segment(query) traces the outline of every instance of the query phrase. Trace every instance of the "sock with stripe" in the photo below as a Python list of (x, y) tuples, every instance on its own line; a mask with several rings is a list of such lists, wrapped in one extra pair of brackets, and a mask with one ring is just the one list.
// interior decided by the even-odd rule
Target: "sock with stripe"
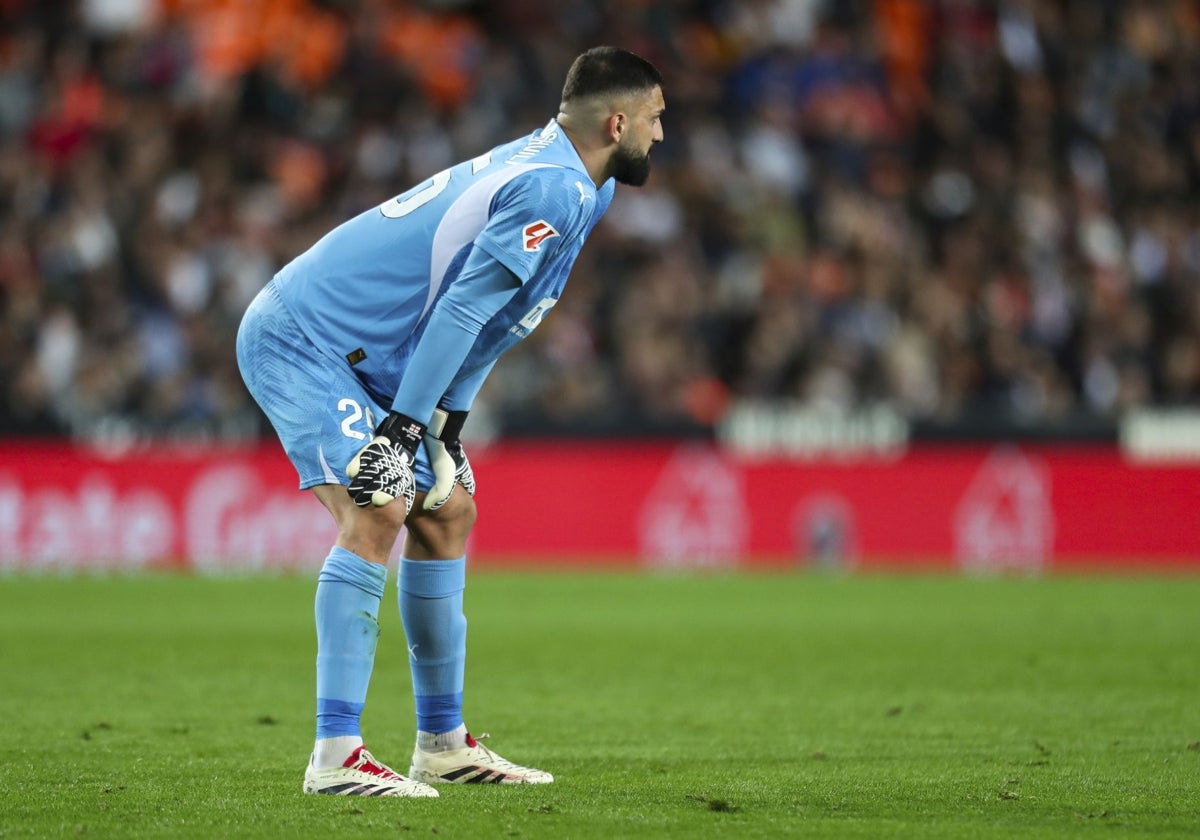
[[(466, 560), (462, 557), (454, 560), (420, 560), (401, 559), (398, 592), (401, 619), (407, 637), (417, 718), (418, 742), (439, 743), (453, 741), (452, 733), (462, 727), (465, 736), (462, 714), (467, 622), (463, 612)], [(429, 735), (447, 735), (440, 741), (430, 742)]]
[(369, 562), (339, 546), (335, 546), (326, 559), (319, 576), (315, 601), (315, 614), (318, 644), (316, 742), (311, 764), (318, 768), (340, 766), (361, 743), (360, 717), (365, 703), (379, 633), (378, 612), (386, 581), (387, 567)]

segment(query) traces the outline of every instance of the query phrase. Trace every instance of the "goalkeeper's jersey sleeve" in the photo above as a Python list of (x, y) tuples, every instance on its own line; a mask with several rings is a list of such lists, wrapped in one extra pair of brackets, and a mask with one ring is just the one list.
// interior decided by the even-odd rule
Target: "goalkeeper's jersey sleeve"
[(612, 200), (612, 180), (597, 190), (569, 140), (553, 120), (540, 130), (441, 172), (404, 193), (341, 224), (281, 270), (275, 280), (281, 299), (309, 338), (323, 352), (349, 366), (368, 389), (385, 404), (391, 401), (414, 349), (440, 296), (456, 281), (470, 251), (476, 247), (506, 267), (522, 285), (512, 299), (484, 325), (455, 381), (460, 382), (490, 363), (536, 326), (557, 300), (584, 241)]

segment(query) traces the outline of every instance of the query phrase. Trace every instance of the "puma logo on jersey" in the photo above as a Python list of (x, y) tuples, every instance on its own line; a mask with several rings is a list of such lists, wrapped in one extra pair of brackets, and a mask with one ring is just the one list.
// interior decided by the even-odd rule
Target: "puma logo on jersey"
[(581, 207), (585, 202), (590, 196), (587, 193), (583, 184), (581, 181), (576, 181), (574, 185), (578, 188), (580, 195), (579, 199)]
[(549, 238), (560, 236), (559, 232), (543, 219), (523, 227), (522, 233), (524, 250), (528, 252), (539, 251), (542, 243)]

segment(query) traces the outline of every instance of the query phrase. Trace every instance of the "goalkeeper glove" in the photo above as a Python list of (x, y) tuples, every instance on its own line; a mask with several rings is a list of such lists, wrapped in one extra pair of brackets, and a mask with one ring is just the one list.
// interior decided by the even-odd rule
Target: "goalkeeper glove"
[(354, 503), (360, 507), (374, 506), (381, 507), (402, 496), (405, 501), (406, 517), (411, 510), (415, 495), (415, 479), (413, 471), (417, 449), (427, 427), (405, 415), (393, 411), (375, 430), (375, 436), (359, 451), (345, 469), (350, 480), (348, 491)]
[(439, 408), (434, 411), (429, 430), (424, 439), (436, 481), (424, 499), (423, 508), (430, 511), (437, 510), (447, 502), (457, 485), (461, 484), (470, 496), (474, 496), (476, 487), (473, 471), (465, 453), (460, 437), (468, 411), (449, 411)]

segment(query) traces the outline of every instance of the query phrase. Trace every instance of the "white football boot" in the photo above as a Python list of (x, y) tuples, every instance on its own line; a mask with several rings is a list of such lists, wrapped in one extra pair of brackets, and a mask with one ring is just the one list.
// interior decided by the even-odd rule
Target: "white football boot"
[[(465, 747), (438, 752), (415, 749), (409, 774), (412, 779), (431, 784), (547, 784), (553, 782), (553, 776), (548, 772), (518, 765), (498, 755), (467, 733)], [(480, 739), (489, 737), (485, 733)]]
[(375, 759), (365, 747), (359, 746), (342, 766), (318, 770), (310, 764), (306, 770), (303, 786), (304, 793), (352, 796), (437, 797), (439, 793), (427, 784), (404, 777)]

